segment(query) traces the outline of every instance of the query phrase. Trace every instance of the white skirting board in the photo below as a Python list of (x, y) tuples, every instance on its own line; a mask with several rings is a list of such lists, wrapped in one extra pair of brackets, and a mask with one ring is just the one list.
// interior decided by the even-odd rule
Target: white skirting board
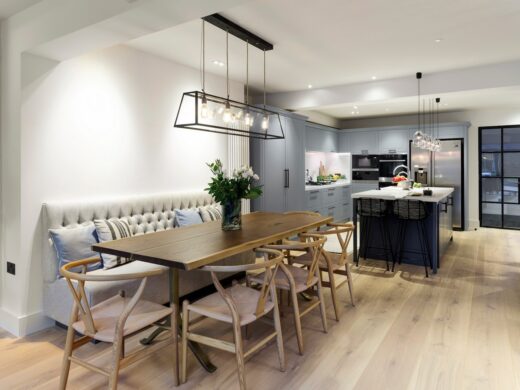
[(12, 313), (0, 308), (0, 328), (4, 329), (10, 333), (17, 337), (23, 337), (27, 335), (53, 326), (54, 322), (53, 320), (43, 314), (43, 312), (38, 312), (22, 316), (17, 316)]
[(468, 222), (468, 227), (467, 225), (466, 230), (475, 230), (479, 228), (480, 228), (480, 224), (479, 220), (471, 220), (471, 218)]

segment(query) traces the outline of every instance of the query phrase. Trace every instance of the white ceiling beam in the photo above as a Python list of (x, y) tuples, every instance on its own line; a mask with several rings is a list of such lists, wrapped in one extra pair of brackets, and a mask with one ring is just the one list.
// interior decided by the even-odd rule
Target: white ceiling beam
[(16, 27), (17, 34), (22, 40), (21, 45), (24, 51), (59, 61), (75, 57), (88, 52), (124, 43), (135, 38), (158, 31), (210, 14), (222, 11), (252, 0), (206, 0), (202, 1), (182, 0), (51, 0), (37, 4), (10, 18), (9, 22)]
[[(352, 103), (358, 103), (382, 101), (413, 96), (417, 96), (417, 81), (414, 73), (408, 77), (336, 86), (318, 89), (276, 93), (268, 94), (268, 100), (270, 105), (292, 110), (308, 110)], [(516, 61), (441, 72), (429, 74), (424, 74), (421, 83), (421, 94), (427, 95), (474, 90), (516, 86), (520, 85), (520, 61)]]

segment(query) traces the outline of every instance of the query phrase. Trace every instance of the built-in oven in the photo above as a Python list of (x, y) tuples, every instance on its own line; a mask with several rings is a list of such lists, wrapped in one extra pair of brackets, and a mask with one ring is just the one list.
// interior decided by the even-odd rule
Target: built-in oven
[(379, 166), (379, 156), (377, 155), (358, 155), (354, 154), (353, 156), (352, 154), (352, 169), (373, 169), (378, 170)]
[[(404, 171), (408, 174), (408, 169), (407, 167), (408, 159), (406, 154), (385, 154), (383, 155), (379, 155), (379, 187), (381, 188), (393, 185), (392, 178), (398, 173)], [(398, 171), (394, 173), (395, 169), (402, 166), (402, 169), (398, 169)]]

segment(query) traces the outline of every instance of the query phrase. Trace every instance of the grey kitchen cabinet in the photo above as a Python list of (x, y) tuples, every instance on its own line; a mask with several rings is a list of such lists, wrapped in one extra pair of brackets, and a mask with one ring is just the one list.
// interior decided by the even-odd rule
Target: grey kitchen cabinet
[(340, 221), (351, 220), (352, 211), (351, 208), (351, 193), (350, 186), (344, 185), (335, 187), (307, 190), (306, 193), (306, 205), (305, 209), (309, 211), (317, 212), (325, 216), (329, 216), (333, 217), (335, 221)]
[(349, 134), (351, 133), (344, 131), (340, 131), (338, 137), (338, 151), (341, 153), (346, 153), (350, 152), (350, 145)]
[(451, 125), (449, 126), (440, 126), (438, 132), (437, 137), (442, 139), (457, 138), (464, 138), (467, 127), (463, 125)]
[(315, 212), (320, 213), (322, 205), (322, 203), (321, 190), (317, 189), (316, 190), (312, 190), (306, 191), (306, 210)]
[(329, 206), (335, 204), (339, 202), (341, 198), (341, 193), (340, 191), (341, 187), (334, 187), (330, 188), (327, 188), (322, 190), (322, 202), (323, 206)]
[(306, 129), (305, 146), (305, 150), (309, 151), (330, 152), (338, 152), (338, 135), (336, 130), (332, 128), (328, 128), (324, 126), (319, 126), (312, 124), (307, 124)]
[(260, 177), (259, 184), (263, 186), (263, 195), (252, 201), (252, 211), (259, 211), (283, 212), (291, 210), (305, 210), (305, 152), (304, 148), (305, 136), (305, 117), (289, 114), (285, 116), (281, 110), (280, 117), (286, 139), (272, 140), (250, 139), (250, 158), (253, 169)]
[(402, 130), (385, 130), (379, 132), (379, 153), (383, 154), (387, 154), (404, 153), (408, 154), (409, 150), (409, 130), (406, 129)]
[(285, 211), (298, 210), (303, 210), (305, 206), (305, 126), (304, 120), (287, 117), (284, 117), (285, 121), (286, 136), (285, 143), (285, 165), (287, 170), (286, 197)]
[(379, 154), (379, 133), (376, 131), (360, 131), (358, 132), (349, 132), (347, 138), (349, 152), (353, 154)]

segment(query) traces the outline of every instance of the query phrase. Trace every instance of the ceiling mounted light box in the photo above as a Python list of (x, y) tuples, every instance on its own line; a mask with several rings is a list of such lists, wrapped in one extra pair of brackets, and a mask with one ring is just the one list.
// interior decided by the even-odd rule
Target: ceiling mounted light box
[[(201, 71), (202, 79), (202, 91), (192, 91), (183, 93), (175, 122), (175, 127), (231, 135), (269, 140), (270, 139), (283, 139), (284, 135), (281, 118), (278, 113), (266, 108), (266, 65), (265, 52), (272, 49), (272, 45), (216, 13), (202, 20), (202, 67)], [(207, 93), (205, 89), (205, 20), (226, 31), (226, 68), (227, 96), (223, 97)], [(246, 42), (246, 90), (244, 102), (229, 99), (229, 52), (228, 47), (229, 33)], [(263, 50), (264, 60), (264, 100), (262, 106), (254, 106), (249, 104), (249, 45), (259, 48)]]

